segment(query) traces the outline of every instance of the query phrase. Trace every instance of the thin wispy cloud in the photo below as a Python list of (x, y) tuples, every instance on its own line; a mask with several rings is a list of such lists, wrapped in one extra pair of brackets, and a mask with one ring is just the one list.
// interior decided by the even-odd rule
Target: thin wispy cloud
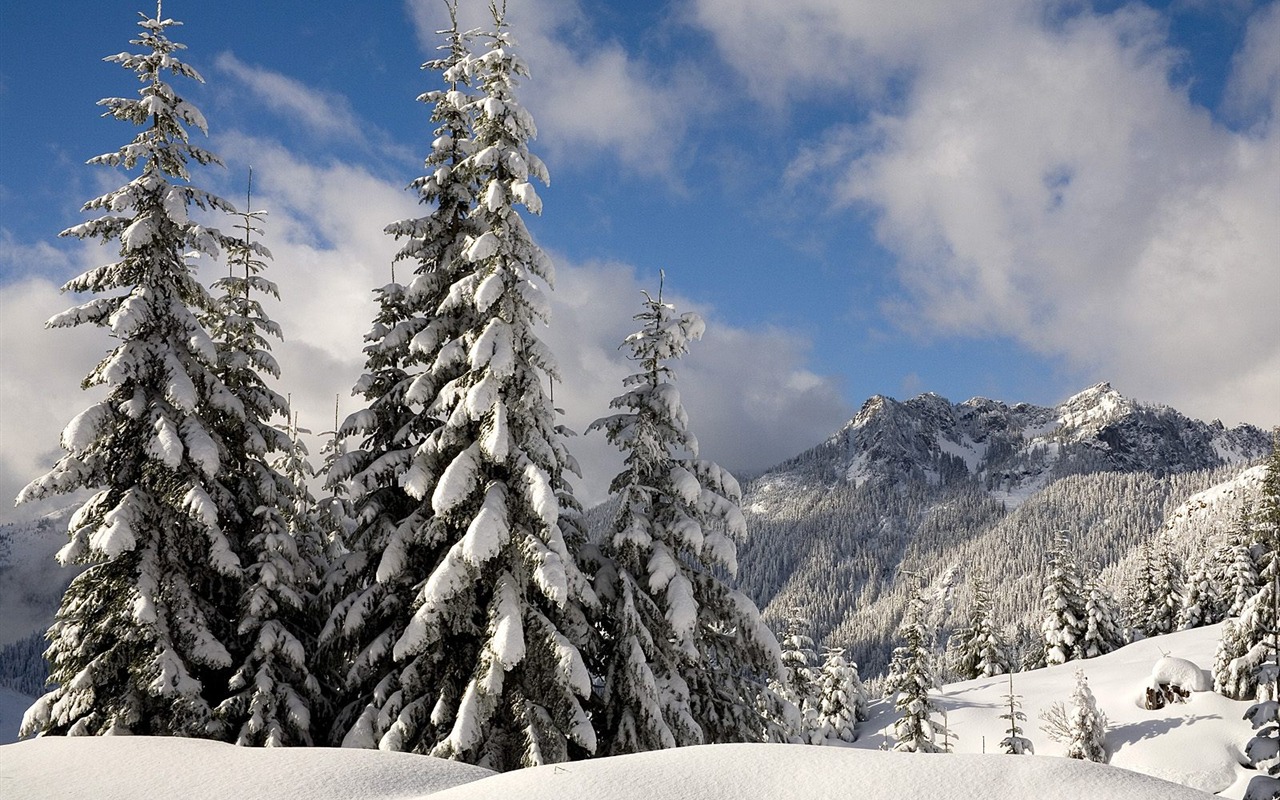
[(315, 134), (357, 142), (365, 140), (364, 124), (354, 114), (347, 99), (341, 95), (311, 88), (299, 81), (276, 72), (247, 64), (229, 52), (222, 52), (215, 59), (215, 67), (224, 75), (233, 79), (255, 96), (258, 101), (280, 116), (293, 120)]

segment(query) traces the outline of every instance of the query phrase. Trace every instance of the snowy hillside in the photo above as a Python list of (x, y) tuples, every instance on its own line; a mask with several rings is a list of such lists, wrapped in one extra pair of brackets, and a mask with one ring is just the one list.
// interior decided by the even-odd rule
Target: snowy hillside
[[(879, 752), (882, 729), (892, 723), (892, 709), (875, 707), (859, 741), (849, 748), (796, 745), (719, 745), (687, 748), (518, 771), (497, 776), (478, 768), (406, 754), (316, 748), (263, 750), (195, 740), (97, 737), (43, 739), (0, 747), (0, 780), (12, 796), (39, 798), (233, 797), (382, 799), (430, 796), (446, 799), (508, 797), (598, 800), (631, 799), (775, 800), (839, 796), (858, 785), (861, 798), (946, 797), (1021, 800), (1032, 798), (1151, 800), (1204, 797), (1197, 789), (1239, 798), (1250, 774), (1237, 764), (1248, 726), (1239, 718), (1247, 705), (1205, 692), (1193, 693), (1188, 703), (1150, 712), (1137, 706), (1153, 664), (1168, 652), (1206, 667), (1211, 664), (1220, 629), (1216, 626), (1147, 640), (1100, 658), (1015, 675), (1015, 689), (1030, 720), (1025, 733), (1035, 744), (1036, 757), (993, 754), (1004, 733), (1001, 714), (1008, 677), (971, 681), (948, 686), (942, 701), (957, 737), (953, 756)], [(1054, 757), (1063, 751), (1037, 728), (1039, 710), (1068, 697), (1076, 667), (1082, 667), (1110, 724), (1107, 737), (1112, 767)], [(73, 761), (79, 766), (71, 773), (62, 766)]]
[[(740, 545), (740, 585), (776, 624), (794, 611), (811, 621), (814, 638), (849, 648), (866, 676), (883, 673), (908, 593), (899, 576), (904, 569), (936, 578), (950, 568), (959, 566), (956, 606), (964, 607), (968, 577), (980, 577), (997, 586), (995, 615), (1006, 624), (1035, 627), (1046, 548), (1055, 530), (1069, 529), (1080, 563), (1104, 570), (1117, 564), (1162, 528), (1177, 527), (1183, 540), (1194, 533), (1176, 519), (1195, 516), (1196, 531), (1215, 526), (1239, 504), (1238, 491), (1219, 490), (1221, 501), (1193, 503), (1190, 498), (1231, 480), (1270, 449), (1267, 434), (1247, 424), (1232, 429), (1187, 418), (1173, 409), (1137, 403), (1101, 383), (1052, 408), (974, 399), (956, 405), (931, 393), (904, 402), (874, 397), (848, 425), (824, 443), (766, 472), (748, 485), (743, 504), (749, 531)], [(1256, 482), (1245, 481), (1245, 490), (1256, 491)]]
[[(1193, 692), (1186, 704), (1174, 704), (1158, 710), (1148, 710), (1140, 706), (1154, 665), (1165, 655), (1186, 659), (1208, 672), (1220, 638), (1221, 624), (1140, 641), (1103, 656), (1013, 675), (1013, 682), (1029, 721), (1023, 734), (1034, 743), (1036, 755), (1058, 756), (1066, 752), (1063, 745), (1050, 741), (1040, 726), (1039, 714), (1053, 703), (1069, 698), (1077, 669), (1083, 669), (1102, 712), (1109, 718), (1107, 742), (1112, 764), (1210, 792), (1228, 791), (1225, 796), (1239, 797), (1253, 772), (1240, 766), (1242, 748), (1251, 733), (1242, 716), (1251, 703), (1230, 700), (1211, 691)], [(958, 737), (953, 743), (956, 753), (995, 752), (1008, 724), (998, 716), (1007, 708), (1008, 675), (947, 685), (939, 703), (947, 712), (947, 724)], [(867, 731), (854, 746), (878, 749), (885, 741), (885, 733), (896, 719), (893, 708), (881, 703), (861, 730)]]
[(64, 589), (80, 568), (63, 569), (55, 560), (54, 555), (67, 542), (66, 525), (72, 509), (66, 508), (27, 522), (0, 525), (0, 610), (0, 645), (8, 644), (23, 638), (37, 630), (43, 632), (50, 624)]

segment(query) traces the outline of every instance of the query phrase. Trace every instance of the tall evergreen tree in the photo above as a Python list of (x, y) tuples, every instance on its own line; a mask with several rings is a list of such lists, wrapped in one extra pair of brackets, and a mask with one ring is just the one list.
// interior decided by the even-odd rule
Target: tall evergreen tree
[(1079, 571), (1072, 555), (1070, 541), (1065, 531), (1058, 531), (1049, 555), (1049, 565), (1043, 597), (1043, 618), (1041, 629), (1044, 639), (1045, 662), (1049, 665), (1060, 664), (1085, 657), (1084, 642), (1088, 620)]
[(1150, 573), (1152, 583), (1150, 591), (1144, 595), (1150, 604), (1144, 609), (1145, 622), (1143, 629), (1147, 636), (1164, 635), (1177, 629), (1178, 614), (1182, 604), (1182, 574), (1180, 564), (1173, 556), (1166, 540), (1158, 536), (1155, 544), (1150, 551), (1153, 562)]
[[(533, 121), (514, 96), (517, 79), (527, 74), (499, 8), (491, 5), (496, 23), (484, 55), (465, 57), (465, 34), (451, 33), (445, 81), (468, 79), (479, 95), (472, 101), (458, 88), (437, 95), (437, 113), (448, 133), (435, 139), (440, 159), (460, 158), (452, 169), (435, 171), (421, 186), (437, 203), (428, 222), (408, 228), (429, 239), (412, 250), (420, 268), (413, 285), (398, 294), (407, 302), (431, 301), (429, 317), (375, 330), (373, 353), (383, 352), (401, 335), (424, 366), (412, 380), (398, 380), (391, 398), (414, 416), (398, 428), (377, 421), (378, 410), (356, 416), (375, 446), (383, 435), (389, 454), (373, 458), (354, 480), (391, 495), (386, 501), (362, 499), (363, 548), (378, 564), (373, 580), (385, 588), (368, 601), (359, 596), (340, 606), (330, 623), (347, 631), (375, 623), (360, 659), (373, 674), (389, 654), (396, 664), (376, 686), (347, 735), (347, 743), (434, 754), (500, 769), (562, 761), (596, 750), (596, 737), (583, 703), (592, 685), (583, 655), (591, 633), (584, 609), (597, 601), (575, 555), (584, 537), (564, 473), (577, 469), (564, 447), (546, 386), (557, 378), (553, 357), (533, 329), (546, 318), (546, 301), (538, 284), (552, 281), (552, 265), (529, 236), (516, 205), (541, 211), (531, 180), (546, 180), (546, 170), (526, 144), (534, 133)], [(445, 179), (460, 201), (445, 212), (438, 181)], [(404, 609), (400, 587), (412, 587), (411, 608)], [(376, 597), (380, 619), (365, 620)], [(395, 625), (405, 610), (412, 612), (401, 632)], [(473, 132), (469, 140), (460, 120), (470, 120)], [(378, 478), (379, 473), (400, 474), (394, 481)]]
[(928, 644), (927, 610), (923, 590), (916, 590), (897, 632), (902, 643), (894, 650), (889, 673), (885, 685), (885, 694), (894, 696), (894, 707), (902, 715), (894, 725), (895, 751), (936, 753), (945, 751), (937, 741), (938, 735), (947, 733), (945, 724), (933, 718), (942, 711), (930, 697), (930, 692), (939, 688), (932, 669), (933, 654)]
[(705, 323), (695, 313), (676, 314), (659, 289), (657, 298), (645, 295), (644, 309), (635, 317), (644, 326), (625, 340), (640, 371), (623, 380), (627, 390), (610, 403), (620, 412), (593, 422), (624, 454), (624, 468), (610, 486), (620, 503), (609, 537), (602, 543), (603, 567), (597, 577), (605, 642), (601, 657), (604, 685), (596, 718), (609, 754), (700, 742), (759, 740), (769, 725), (756, 711), (759, 684), (779, 676), (779, 646), (749, 599), (725, 585), (719, 574), (736, 571), (736, 550), (731, 537), (744, 533), (744, 520), (737, 504), (741, 491), (732, 476), (711, 462), (698, 460), (698, 442), (691, 432), (668, 361), (680, 357), (703, 332)]
[[(431, 720), (437, 669), (454, 669), (453, 683), (463, 680), (472, 665), (422, 662), (397, 666), (392, 649), (407, 628), (420, 583), (437, 567), (451, 542), (432, 508), (433, 485), (443, 472), (439, 441), (448, 412), (436, 399), (468, 375), (466, 349), (474, 339), (479, 313), (457, 293), (475, 291), (476, 266), (462, 256), (466, 245), (481, 234), (478, 221), (471, 219), (478, 203), (479, 184), (474, 165), (473, 115), (476, 98), (468, 87), (472, 33), (457, 30), (455, 7), (450, 5), (452, 28), (443, 33), (442, 56), (423, 65), (441, 76), (444, 87), (422, 94), (418, 100), (431, 104), (434, 135), (424, 174), (410, 184), (430, 213), (391, 224), (386, 231), (405, 242), (395, 258), (415, 264), (409, 285), (392, 282), (376, 290), (379, 310), (366, 340), (366, 371), (355, 388), (369, 403), (335, 430), (327, 469), (332, 523), (345, 528), (343, 493), (349, 486), (352, 529), (347, 531), (326, 582), (334, 606), (321, 636), (321, 655), (330, 682), (341, 687), (331, 740), (349, 745), (429, 752), (442, 735)], [(363, 435), (362, 446), (344, 453), (342, 442), (351, 435)]]
[(812, 638), (806, 632), (810, 622), (801, 616), (798, 609), (793, 609), (786, 621), (785, 634), (780, 643), (783, 669), (781, 680), (774, 686), (779, 695), (794, 705), (799, 713), (800, 724), (794, 732), (801, 741), (811, 741), (819, 729), (818, 672)]
[(1221, 620), (1214, 613), (1220, 605), (1221, 588), (1219, 581), (1215, 580), (1212, 554), (1207, 554), (1199, 560), (1196, 570), (1187, 579), (1186, 588), (1174, 627), (1178, 630), (1187, 630), (1215, 623)]
[(1229, 642), (1225, 630), (1216, 662), (1227, 662), (1220, 681), (1215, 688), (1234, 699), (1252, 699), (1266, 693), (1265, 685), (1259, 685), (1258, 676), (1270, 654), (1272, 633), (1280, 623), (1276, 610), (1280, 603), (1280, 429), (1276, 430), (1263, 484), (1261, 498), (1253, 522), (1256, 541), (1253, 547), (1254, 560), (1258, 565), (1260, 586), (1244, 605), (1239, 618), (1233, 627), (1233, 639)]
[(698, 450), (674, 384), (675, 374), (666, 362), (681, 356), (703, 332), (703, 321), (695, 314), (676, 315), (670, 305), (663, 302), (660, 289), (656, 300), (645, 293), (644, 310), (636, 317), (644, 326), (625, 341), (641, 371), (623, 380), (628, 390), (610, 404), (622, 412), (596, 421), (590, 430), (604, 430), (609, 441), (624, 453), (624, 468), (610, 484), (619, 504), (609, 537), (601, 544), (605, 565), (597, 574), (596, 589), (602, 600), (601, 623), (606, 632), (599, 671), (603, 678), (596, 717), (603, 755), (637, 752), (702, 742), (702, 730), (693, 717), (683, 665), (699, 662), (694, 572), (705, 568), (703, 529), (696, 506), (701, 492), (684, 465)]
[[(237, 227), (241, 234), (226, 247), (230, 271), (213, 286), (222, 292), (209, 324), (218, 352), (218, 376), (240, 403), (244, 413), (222, 417), (217, 426), (228, 451), (223, 470), (229, 491), (223, 517), (242, 543), (246, 570), (238, 615), (237, 670), (230, 683), (231, 695), (215, 709), (239, 745), (311, 745), (311, 709), (319, 700), (320, 687), (307, 665), (314, 646), (315, 589), (320, 546), (310, 523), (309, 492), (293, 480), (306, 481), (295, 430), (274, 428), (269, 421), (278, 414), (289, 420), (288, 402), (264, 383), (263, 374), (278, 378), (279, 368), (271, 353), (267, 336), (281, 337), (280, 328), (268, 316), (257, 296), (280, 297), (276, 285), (262, 275), (269, 252), (255, 240), (266, 212), (251, 210), (251, 187)], [(278, 468), (283, 465), (294, 472), (293, 479)]]
[(200, 81), (198, 73), (176, 56), (183, 47), (166, 36), (177, 22), (160, 17), (142, 17), (137, 53), (124, 52), (105, 59), (134, 73), (142, 84), (138, 97), (101, 100), (109, 116), (142, 127), (130, 144), (89, 162), (139, 171), (127, 184), (85, 204), (105, 214), (66, 231), (62, 235), (119, 242), (119, 260), (91, 270), (67, 283), (65, 290), (100, 295), (49, 320), (50, 327), (93, 324), (107, 329), (119, 343), (86, 377), (84, 386), (105, 386), (106, 397), (74, 418), (62, 435), (65, 454), (51, 471), (23, 489), (19, 502), (84, 488), (96, 491), (72, 517), (60, 561), (91, 565), (68, 587), (49, 634), (53, 689), (37, 701), (24, 720), (23, 731), (59, 734), (130, 733), (217, 736), (223, 732), (212, 711), (224, 697), (233, 662), (235, 607), (242, 567), (235, 530), (223, 530), (230, 489), (223, 482), (229, 446), (217, 434), (222, 421), (245, 419), (244, 403), (217, 377), (217, 349), (199, 319), (214, 310), (214, 301), (196, 279), (186, 254), (193, 251), (215, 256), (230, 240), (189, 217), (191, 209), (230, 211), (231, 205), (191, 184), (187, 165), (219, 163), (215, 155), (189, 142), (186, 126), (207, 130), (203, 116), (166, 81), (166, 72)]
[(1256, 537), (1254, 529), (1254, 515), (1252, 506), (1247, 497), (1242, 503), (1228, 539), (1229, 557), (1226, 571), (1227, 581), (1224, 593), (1228, 600), (1227, 617), (1238, 617), (1243, 611), (1246, 603), (1256, 592), (1260, 585), (1258, 569), (1252, 550)]
[(1085, 593), (1086, 628), (1082, 645), (1084, 658), (1091, 658), (1111, 652), (1123, 646), (1127, 643), (1122, 626), (1118, 621), (1114, 601), (1111, 594), (1096, 577), (1097, 570), (1095, 566), (1094, 573), (1086, 582)]
[[(1259, 667), (1256, 674), (1258, 686), (1258, 701), (1247, 710), (1244, 716), (1256, 733), (1244, 747), (1245, 757), (1249, 764), (1265, 773), (1251, 779), (1246, 789), (1245, 800), (1264, 800), (1280, 796), (1280, 629), (1273, 627), (1269, 632), (1268, 643), (1269, 652), (1266, 659)], [(1280, 603), (1280, 599), (1273, 596), (1273, 603)], [(1273, 608), (1273, 616), (1280, 609)]]
[(953, 671), (963, 680), (999, 675), (1010, 671), (1006, 648), (994, 619), (989, 589), (982, 579), (975, 577), (972, 582), (973, 588), (973, 603), (965, 624), (954, 632), (948, 641), (949, 659)]

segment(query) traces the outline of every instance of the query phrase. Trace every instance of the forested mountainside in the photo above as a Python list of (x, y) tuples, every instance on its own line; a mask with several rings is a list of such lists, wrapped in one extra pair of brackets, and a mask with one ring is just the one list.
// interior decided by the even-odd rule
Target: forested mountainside
[[(1056, 530), (1070, 531), (1080, 563), (1100, 571), (1121, 561), (1157, 531), (1170, 514), (1193, 495), (1230, 479), (1269, 450), (1268, 434), (1248, 424), (1231, 429), (1190, 419), (1171, 408), (1140, 404), (1101, 383), (1052, 408), (975, 399), (957, 405), (930, 393), (904, 402), (882, 397), (870, 398), (856, 417), (827, 441), (761, 475), (747, 486), (743, 503), (749, 530), (739, 549), (740, 584), (775, 624), (792, 613), (808, 618), (816, 639), (850, 648), (866, 676), (880, 675), (886, 669), (895, 629), (916, 580), (904, 571), (936, 583), (955, 583), (954, 602), (964, 607), (968, 576), (982, 577), (995, 587), (996, 613), (1011, 629), (1011, 639), (1029, 639), (1037, 625), (1045, 555)], [(945, 633), (949, 625), (945, 603), (937, 605), (935, 621)], [(1221, 504), (1227, 520), (1235, 506)]]
[(53, 616), (63, 592), (73, 577), (82, 570), (83, 566), (64, 568), (55, 561), (55, 554), (67, 541), (66, 526), (72, 509), (66, 508), (33, 520), (0, 525), (0, 610), (0, 647), (26, 637), (35, 630), (43, 632), (53, 620)]

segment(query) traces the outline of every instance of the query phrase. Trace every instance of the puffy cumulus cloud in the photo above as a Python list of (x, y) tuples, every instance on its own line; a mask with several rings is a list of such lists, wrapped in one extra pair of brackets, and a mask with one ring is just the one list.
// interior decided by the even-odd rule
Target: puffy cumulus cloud
[[(1277, 421), (1274, 400), (1280, 393), (1280, 340), (1275, 335), (1274, 309), (1280, 294), (1280, 128), (1270, 122), (1275, 100), (1273, 49), (1258, 45), (1275, 24), (1275, 4), (1256, 12), (1235, 68), (1234, 95), (1269, 108), (1246, 132), (1233, 130), (1190, 101), (1185, 87), (1170, 83), (1179, 54), (1167, 44), (1167, 19), (1143, 6), (1126, 6), (1106, 16), (1080, 11), (1050, 17), (1017, 4), (965, 4), (951, 12), (929, 15), (924, 4), (894, 21), (884, 42), (871, 41), (882, 24), (868, 4), (800, 0), (787, 38), (832, 37), (851, 52), (897, 64), (908, 79), (866, 124), (830, 128), (802, 149), (786, 177), (793, 184), (824, 185), (833, 204), (875, 210), (878, 238), (896, 254), (909, 302), (889, 308), (905, 327), (927, 328), (932, 335), (1006, 335), (1042, 353), (1065, 358), (1073, 369), (1110, 378), (1124, 391), (1202, 416), (1271, 424)], [(698, 5), (719, 12), (705, 17), (722, 43), (749, 33), (713, 0)], [(817, 81), (831, 70), (792, 56), (781, 70), (792, 82)], [(776, 15), (770, 4), (747, 0), (736, 15)]]
[(1261, 126), (1274, 125), (1273, 118), (1280, 105), (1280, 46), (1280, 3), (1273, 2), (1263, 7), (1250, 18), (1243, 46), (1233, 59), (1233, 69), (1227, 88), (1226, 104), (1228, 111), (1242, 121), (1255, 122)]
[[(510, 4), (507, 15), (523, 58), (536, 72), (522, 89), (521, 99), (535, 117), (550, 163), (583, 167), (583, 157), (612, 156), (636, 174), (673, 181), (682, 138), (691, 117), (709, 110), (703, 79), (691, 64), (659, 67), (627, 52), (620, 43), (595, 37), (577, 1), (533, 0)], [(450, 26), (443, 4), (435, 0), (406, 0), (424, 50), (433, 53), (442, 40), (436, 33)], [(461, 8), (459, 24), (462, 29), (490, 30), (493, 26), (485, 4), (473, 3)]]
[(764, 102), (777, 103), (850, 89), (869, 96), (879, 96), (891, 80), (913, 72), (934, 49), (959, 40), (997, 41), (1007, 36), (1020, 17), (1037, 13), (1038, 4), (1025, 0), (992, 3), (987, 0), (919, 0), (909, 3), (886, 3), (879, 0), (794, 0), (784, 3), (773, 0), (692, 0), (688, 15), (691, 21), (709, 33), (723, 58), (744, 77), (753, 93)]

